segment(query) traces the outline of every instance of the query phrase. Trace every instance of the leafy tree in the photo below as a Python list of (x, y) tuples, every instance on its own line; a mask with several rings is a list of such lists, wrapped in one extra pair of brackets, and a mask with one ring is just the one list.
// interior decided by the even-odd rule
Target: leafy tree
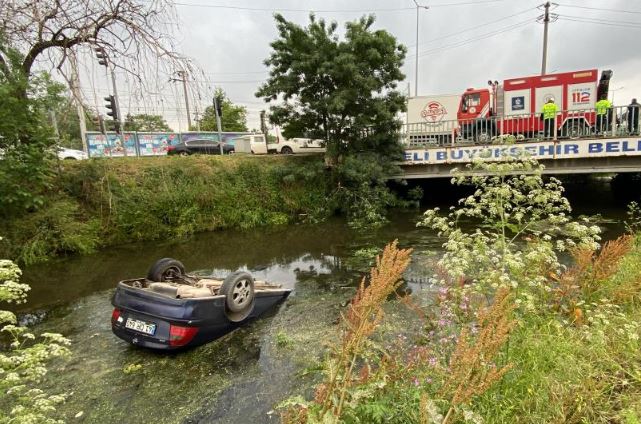
[(398, 82), (405, 77), (400, 70), (407, 50), (388, 31), (371, 29), (375, 20), (373, 16), (363, 17), (357, 21), (346, 23), (344, 39), (339, 38), (336, 22), (328, 23), (311, 15), (309, 26), (302, 27), (277, 14), (275, 18), (279, 35), (271, 44), (272, 52), (265, 64), (271, 67), (269, 80), (255, 93), (267, 102), (279, 101), (271, 107), (270, 122), (282, 126), (286, 137), (301, 136), (324, 139), (327, 143), (326, 162), (333, 166), (331, 199), (336, 208), (347, 214), (351, 223), (357, 226), (383, 223), (386, 209), (398, 202), (386, 185), (387, 177), (399, 172), (393, 161), (402, 159), (398, 133), (401, 123), (398, 118), (398, 113), (405, 110), (405, 98), (396, 90)]
[[(49, 118), (49, 112), (61, 103), (64, 86), (52, 81), (48, 73), (33, 74), (28, 80), (19, 70), (9, 74), (0, 74), (0, 147), (3, 151), (3, 160), (0, 160), (0, 218), (36, 209), (43, 206), (44, 199), (43, 194), (50, 184), (53, 171), (48, 162), (53, 156), (50, 147), (56, 142)], [(17, 52), (3, 45), (0, 37), (0, 48), (14, 65), (22, 60)], [(15, 95), (16, 91), (28, 93), (26, 97)]]
[[(222, 116), (221, 119), (222, 131), (239, 132), (244, 132), (248, 131), (246, 118), (247, 112), (246, 107), (237, 105), (231, 102), (224, 91), (220, 88), (215, 90), (215, 96), (222, 100), (221, 105)], [(218, 131), (215, 110), (213, 105), (207, 107), (200, 122), (200, 129), (203, 131)], [(191, 131), (196, 129), (192, 126)]]
[(334, 159), (348, 152), (373, 151), (390, 156), (397, 156), (400, 152), (395, 134), (400, 126), (397, 114), (405, 109), (405, 98), (396, 90), (398, 82), (404, 78), (401, 69), (407, 48), (397, 43), (394, 36), (383, 30), (373, 30), (374, 16), (368, 16), (345, 25), (346, 32), (343, 40), (339, 39), (336, 21), (328, 24), (322, 19), (318, 20), (311, 14), (309, 26), (302, 27), (277, 14), (276, 19), (279, 36), (271, 45), (273, 51), (264, 64), (271, 67), (270, 78), (257, 92), (257, 96), (262, 97), (268, 102), (278, 100), (284, 101), (271, 107), (270, 122), (283, 126), (285, 137), (304, 134), (313, 138), (321, 138), (327, 141), (329, 155)]
[[(59, 145), (67, 147), (82, 150), (84, 146), (81, 138), (80, 127), (77, 111), (77, 107), (75, 101), (69, 97), (65, 97), (55, 109), (55, 113), (59, 136)], [(85, 124), (88, 131), (97, 131), (99, 129), (95, 121), (96, 118), (89, 108), (85, 108)]]
[(168, 132), (173, 131), (161, 115), (140, 114), (134, 115), (127, 114), (124, 124), (124, 131), (147, 131), (149, 132), (164, 131)]

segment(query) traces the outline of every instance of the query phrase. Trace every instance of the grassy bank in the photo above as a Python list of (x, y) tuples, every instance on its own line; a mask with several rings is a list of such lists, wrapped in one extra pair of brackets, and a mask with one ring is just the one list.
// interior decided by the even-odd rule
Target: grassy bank
[(198, 232), (232, 228), (246, 229), (267, 225), (276, 225), (325, 217), (328, 211), (321, 159), (316, 157), (182, 157), (128, 158), (62, 163), (45, 198), (45, 206), (36, 211), (0, 223), (0, 233), (5, 237), (0, 243), (0, 257), (12, 258), (26, 264), (44, 260), (58, 255), (91, 252), (98, 248), (135, 241), (178, 238)]
[[(377, 261), (367, 284), (362, 284), (341, 319), (341, 334), (328, 350), (313, 397), (293, 397), (280, 404), (284, 423), (405, 423), (438, 424), (469, 423), (641, 423), (641, 244), (639, 215), (630, 214), (627, 227), (630, 233), (600, 244), (599, 228), (583, 217), (574, 219), (558, 179), (541, 179), (541, 166), (530, 160), (496, 164), (478, 163), (475, 168), (491, 171), (493, 177), (455, 175), (455, 182), (474, 184), (478, 189), (445, 215), (437, 209), (427, 210), (420, 225), (436, 230), (445, 238), (444, 254), (433, 264), (432, 293), (419, 291), (417, 296), (403, 299), (415, 315), (406, 322), (419, 324), (419, 330), (390, 336), (383, 331), (387, 295), (396, 290), (405, 265), (405, 252), (391, 244)], [(473, 218), (480, 224), (471, 231), (458, 225), (463, 220)], [(531, 174), (512, 177), (513, 171), (527, 171)]]

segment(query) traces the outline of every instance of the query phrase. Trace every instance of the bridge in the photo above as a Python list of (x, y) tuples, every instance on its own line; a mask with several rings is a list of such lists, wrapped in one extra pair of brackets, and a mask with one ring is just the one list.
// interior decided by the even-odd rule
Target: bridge
[(519, 142), (512, 144), (470, 145), (466, 146), (460, 145), (422, 148), (410, 147), (405, 150), (404, 159), (401, 165), (406, 179), (448, 178), (454, 168), (462, 168), (476, 159), (495, 161), (505, 160), (505, 157), (515, 157), (526, 155), (536, 159), (546, 167), (543, 173), (552, 174), (620, 173), (641, 172), (641, 137), (625, 137), (623, 138), (589, 138), (577, 140), (556, 140), (536, 142)]
[[(439, 122), (436, 126), (423, 123), (405, 124), (402, 134), (402, 141), (405, 146), (404, 158), (400, 165), (403, 171), (403, 178), (414, 179), (444, 178), (450, 176), (453, 169), (460, 169), (478, 159), (489, 161), (502, 161), (509, 157), (519, 157), (526, 156), (536, 159), (545, 166), (545, 174), (641, 173), (641, 137), (638, 130), (638, 116), (636, 124), (626, 119), (625, 108), (615, 108), (611, 116), (617, 116), (611, 123), (605, 122), (601, 132), (594, 126), (587, 125), (580, 127), (558, 124), (553, 127), (559, 129), (546, 135), (541, 131), (533, 131), (515, 135), (494, 133), (491, 131), (501, 127), (491, 122), (485, 127), (477, 127), (476, 132), (462, 137), (457, 122)], [(528, 120), (539, 120), (538, 116), (532, 115)], [(628, 123), (632, 123), (632, 128), (628, 129)]]

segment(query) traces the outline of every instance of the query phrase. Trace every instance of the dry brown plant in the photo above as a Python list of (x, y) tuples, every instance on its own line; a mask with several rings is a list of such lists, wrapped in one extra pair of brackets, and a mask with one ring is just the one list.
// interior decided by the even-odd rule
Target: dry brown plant
[(398, 249), (396, 240), (386, 246), (383, 252), (376, 260), (376, 266), (371, 269), (369, 279), (363, 278), (355, 295), (346, 313), (342, 317), (342, 323), (344, 330), (339, 344), (335, 346), (328, 361), (328, 375), (326, 381), (317, 387), (315, 398), (315, 402), (321, 405), (322, 416), (330, 410), (332, 416), (339, 420), (349, 390), (352, 385), (361, 381), (369, 372), (358, 374), (355, 369), (363, 351), (366, 340), (373, 333), (380, 323), (384, 314), (382, 307), (388, 297), (398, 288), (402, 275), (410, 261), (411, 249)]
[(464, 328), (459, 335), (456, 347), (449, 361), (449, 374), (441, 392), (445, 398), (450, 399), (450, 407), (442, 423), (446, 424), (452, 417), (457, 406), (469, 402), (472, 398), (485, 392), (511, 368), (511, 364), (500, 367), (496, 365), (497, 356), (508, 339), (510, 333), (515, 324), (511, 317), (514, 306), (509, 288), (501, 288), (497, 292), (492, 305), (481, 309), (478, 313), (478, 333), (476, 337), (472, 337), (468, 328)]
[[(554, 291), (557, 308), (569, 315), (575, 324), (579, 325), (583, 323), (584, 313), (578, 305), (581, 300), (585, 301), (599, 291), (603, 282), (615, 274), (623, 257), (632, 249), (634, 237), (630, 235), (623, 235), (615, 240), (606, 242), (598, 253), (588, 247), (577, 247), (571, 251), (574, 262), (574, 265), (567, 270), (556, 279), (558, 284)], [(624, 287), (616, 290), (619, 296), (624, 297), (634, 292), (634, 287)], [(636, 286), (641, 287), (641, 282)]]

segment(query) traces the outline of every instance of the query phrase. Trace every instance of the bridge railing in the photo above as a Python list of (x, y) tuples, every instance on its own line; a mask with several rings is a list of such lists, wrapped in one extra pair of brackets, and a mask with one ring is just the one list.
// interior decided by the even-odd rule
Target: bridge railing
[(464, 120), (446, 120), (435, 122), (426, 122), (408, 123), (403, 126), (401, 133), (401, 142), (409, 147), (435, 147), (447, 145), (490, 144), (518, 143), (551, 140), (577, 139), (600, 137), (622, 137), (639, 134), (640, 128), (639, 122), (641, 107), (616, 106), (609, 109), (603, 114), (597, 114), (596, 109), (568, 110), (559, 111), (554, 119), (544, 120), (541, 113), (535, 113), (504, 116), (494, 116), (482, 119)]

